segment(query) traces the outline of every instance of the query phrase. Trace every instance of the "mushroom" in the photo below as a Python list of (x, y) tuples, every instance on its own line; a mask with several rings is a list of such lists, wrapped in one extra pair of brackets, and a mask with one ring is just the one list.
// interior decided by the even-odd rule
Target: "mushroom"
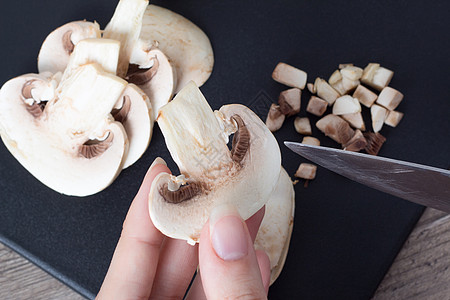
[(0, 104), (3, 108), (0, 112), (1, 136), (6, 146), (13, 155), (27, 170), (48, 187), (67, 195), (83, 196), (96, 193), (107, 187), (120, 172), (128, 150), (128, 140), (122, 124), (114, 120), (110, 113), (127, 85), (125, 81), (105, 71), (97, 64), (87, 64), (75, 70), (66, 80), (61, 82), (54, 92), (54, 97), (43, 106), (36, 107), (37, 98), (32, 105), (24, 99), (35, 94), (44, 94), (39, 91), (33, 92), (49, 85), (49, 79), (42, 75), (34, 74), (25, 75), (9, 80), (0, 91)]
[(340, 98), (340, 94), (323, 79), (319, 78), (316, 78), (314, 85), (314, 89), (316, 90), (318, 96), (324, 100), (328, 102), (328, 105), (332, 105), (339, 96)]
[[(153, 223), (161, 232), (170, 237), (187, 240), (191, 245), (198, 242), (201, 230), (208, 218), (212, 208), (223, 203), (230, 203), (235, 206), (243, 219), (247, 219), (259, 210), (268, 200), (278, 181), (281, 165), (281, 156), (277, 141), (258, 116), (245, 106), (236, 104), (222, 106), (219, 111), (213, 112), (194, 82), (191, 82), (177, 94), (175, 98), (161, 109), (157, 121), (163, 134), (170, 153), (185, 178), (181, 185), (177, 184), (176, 177), (166, 173), (162, 173), (156, 177), (152, 184), (149, 196), (149, 211)], [(228, 136), (234, 132), (232, 149), (227, 148)]]
[(372, 121), (372, 127), (375, 133), (379, 132), (381, 129), (386, 119), (388, 114), (388, 110), (380, 105), (374, 104), (370, 109)]
[(365, 150), (368, 154), (374, 155), (377, 155), (383, 144), (386, 140), (386, 138), (379, 133), (367, 132), (363, 134), (366, 139), (367, 143)]
[(385, 124), (392, 127), (396, 127), (399, 123), (403, 117), (404, 115), (403, 113), (396, 111), (390, 111), (385, 121)]
[(256, 249), (263, 249), (269, 256), (271, 272), (270, 281), (270, 286), (277, 279), (283, 268), (289, 248), (290, 240), (293, 228), (295, 208), (295, 194), (291, 179), (285, 170), (281, 168), (280, 175), (275, 189), (270, 196), (265, 208), (265, 214), (256, 237), (254, 245)]
[(343, 145), (343, 149), (348, 151), (352, 151), (357, 152), (361, 150), (366, 148), (367, 144), (367, 142), (362, 132), (358, 129), (355, 133), (353, 137), (346, 143)]
[(356, 89), (353, 94), (353, 97), (357, 99), (360, 103), (369, 108), (371, 107), (376, 100), (378, 96), (367, 88), (362, 85), (358, 85)]
[(348, 142), (354, 135), (354, 130), (350, 127), (348, 123), (341, 118), (335, 115), (329, 114), (322, 118), (316, 123), (316, 127), (320, 130), (327, 136), (328, 136), (340, 144), (344, 144)]
[(292, 88), (281, 92), (278, 99), (278, 103), (280, 107), (281, 112), (285, 115), (287, 116), (291, 116), (296, 114), (300, 112), (301, 100), (301, 90), (297, 88)]
[(377, 104), (381, 105), (391, 111), (397, 108), (397, 107), (403, 99), (403, 94), (395, 89), (394, 89), (390, 87), (385, 87), (380, 93), (376, 102)]
[(363, 83), (368, 85), (373, 88), (380, 91), (389, 84), (393, 76), (394, 72), (385, 68), (380, 66), (380, 64), (376, 63), (369, 63), (364, 70), (361, 79)]
[(101, 33), (99, 25), (95, 22), (81, 21), (75, 21), (64, 25), (58, 28), (49, 34), (43, 43), (38, 56), (38, 67), (39, 73), (50, 72), (54, 74), (58, 72), (64, 72), (64, 71), (69, 61), (70, 54), (71, 55), (76, 44), (82, 40), (89, 38), (101, 38)]
[(333, 105), (332, 113), (335, 115), (340, 115), (357, 113), (361, 112), (361, 107), (359, 101), (351, 96), (347, 95), (345, 95), (338, 98)]
[(307, 105), (306, 111), (317, 116), (322, 116), (325, 112), (328, 106), (328, 103), (322, 99), (318, 97), (312, 95)]
[(213, 68), (214, 62), (213, 50), (210, 42), (206, 34), (198, 27), (189, 20), (178, 14), (167, 9), (152, 4), (148, 6), (144, 14), (142, 27), (140, 35), (140, 39), (145, 42), (151, 44), (157, 41), (159, 49), (167, 55), (175, 69), (177, 76), (177, 83), (174, 92), (178, 93), (188, 82), (192, 80), (199, 86), (203, 85), (209, 78)]
[(285, 63), (279, 62), (275, 68), (272, 74), (272, 78), (276, 81), (283, 84), (293, 88), (304, 89), (307, 81), (307, 73), (299, 69)]
[(316, 146), (320, 146), (320, 142), (317, 138), (309, 136), (304, 136), (302, 140), (302, 144), (306, 144)]
[(296, 131), (301, 134), (307, 135), (311, 135), (312, 133), (312, 131), (310, 123), (309, 118), (305, 117), (302, 118), (298, 117), (294, 120), (294, 126)]
[(316, 179), (315, 178), (317, 170), (317, 166), (312, 164), (306, 163), (301, 163), (298, 168), (294, 176), (300, 178), (310, 180)]
[(273, 103), (272, 103), (269, 110), (268, 115), (266, 119), (266, 125), (271, 132), (275, 132), (281, 128), (285, 120), (285, 116), (281, 111), (281, 110), (280, 106)]
[(340, 116), (346, 121), (353, 127), (360, 130), (365, 131), (366, 129), (364, 121), (361, 112), (356, 112), (358, 113), (344, 114)]
[(308, 90), (311, 94), (315, 94), (316, 92), (315, 87), (313, 83), (307, 83), (307, 88)]

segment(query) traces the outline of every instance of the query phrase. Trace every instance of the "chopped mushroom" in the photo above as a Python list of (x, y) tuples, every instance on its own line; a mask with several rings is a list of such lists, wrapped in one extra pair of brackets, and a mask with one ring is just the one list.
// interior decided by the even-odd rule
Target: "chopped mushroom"
[[(191, 244), (197, 243), (202, 229), (214, 207), (226, 203), (234, 205), (243, 219), (247, 219), (255, 213), (266, 203), (277, 184), (281, 169), (281, 156), (277, 141), (258, 116), (245, 106), (236, 104), (223, 106), (214, 113), (196, 85), (192, 81), (177, 94), (175, 98), (161, 109), (157, 120), (165, 139), (166, 144), (181, 173), (186, 176), (186, 184), (175, 191), (168, 190), (168, 183), (174, 180), (172, 175), (165, 173), (159, 174), (152, 183), (149, 198), (150, 215), (154, 225), (164, 234), (170, 237), (186, 240)], [(232, 152), (228, 148), (228, 135), (234, 132)]]
[(278, 103), (280, 107), (281, 112), (285, 115), (287, 116), (291, 116), (296, 114), (300, 112), (301, 100), (301, 90), (297, 88), (293, 88), (284, 91), (280, 93), (278, 100)]
[(296, 87), (294, 88), (304, 89), (307, 81), (307, 73), (301, 70), (289, 65), (285, 63), (279, 62), (275, 68), (272, 74), (272, 78), (276, 81), (286, 85), (290, 87)]
[(400, 92), (390, 87), (385, 87), (381, 92), (378, 97), (376, 103), (390, 110), (395, 110), (400, 103), (403, 99), (403, 94)]
[(367, 132), (363, 134), (366, 139), (367, 143), (365, 150), (368, 154), (375, 155), (377, 155), (386, 139), (386, 138), (379, 133)]
[(359, 130), (356, 130), (355, 134), (348, 142), (343, 145), (344, 150), (357, 152), (361, 150), (366, 148), (367, 144), (366, 138), (364, 136), (362, 132), (358, 129)]
[(300, 178), (309, 180), (313, 180), (315, 178), (317, 169), (317, 166), (312, 164), (306, 163), (301, 163), (298, 168), (294, 176)]
[(302, 143), (305, 144), (316, 146), (320, 146), (320, 142), (317, 138), (309, 136), (305, 136), (302, 140)]
[(328, 103), (325, 101), (315, 96), (311, 96), (307, 106), (306, 111), (317, 116), (322, 116), (325, 112), (328, 106)]
[(328, 81), (328, 83), (332, 86), (342, 80), (342, 75), (340, 71), (338, 70), (337, 70), (333, 72)]
[(353, 97), (359, 100), (360, 103), (369, 108), (374, 104), (378, 96), (367, 88), (359, 84), (353, 94)]
[(355, 132), (349, 125), (349, 124), (340, 117), (330, 114), (322, 118), (316, 123), (316, 127), (320, 130), (327, 136), (328, 136), (340, 144), (345, 144), (354, 136)]
[(340, 98), (340, 94), (324, 80), (320, 78), (315, 79), (314, 87), (317, 92), (317, 95), (324, 100), (328, 102), (329, 105), (332, 105), (339, 96)]
[(376, 63), (369, 63), (364, 70), (361, 80), (363, 83), (369, 85), (375, 89), (380, 91), (389, 84), (392, 78), (394, 73), (392, 71), (380, 66), (380, 64)]
[(357, 113), (361, 112), (361, 107), (359, 101), (351, 96), (347, 95), (345, 95), (338, 98), (333, 105), (332, 113), (335, 115), (340, 115)]
[(370, 109), (371, 113), (372, 123), (372, 127), (375, 133), (379, 132), (381, 129), (386, 119), (388, 114), (388, 110), (380, 105), (374, 104)]
[(390, 111), (385, 121), (385, 124), (392, 127), (396, 127), (399, 123), (403, 117), (404, 114), (400, 112), (396, 111)]
[(365, 131), (366, 129), (364, 121), (361, 112), (356, 112), (358, 113), (344, 114), (340, 116), (346, 121), (353, 127), (360, 130)]
[(346, 63), (344, 64), (339, 64), (338, 68), (341, 69), (351, 66), (355, 65), (351, 63)]
[(301, 117), (297, 117), (294, 121), (294, 126), (296, 131), (301, 134), (307, 135), (311, 135), (312, 133), (311, 125), (310, 124), (309, 118), (305, 117), (299, 118)]
[(363, 69), (353, 66), (346, 66), (346, 67), (341, 69), (340, 72), (342, 75), (342, 77), (347, 78), (352, 81), (357, 81), (361, 78), (363, 73)]
[(316, 92), (315, 87), (313, 83), (308, 83), (307, 86), (308, 91), (312, 94), (315, 94)]
[(281, 112), (280, 106), (273, 103), (270, 108), (266, 120), (266, 126), (268, 127), (271, 132), (275, 132), (281, 128), (283, 124), (285, 119), (285, 115)]

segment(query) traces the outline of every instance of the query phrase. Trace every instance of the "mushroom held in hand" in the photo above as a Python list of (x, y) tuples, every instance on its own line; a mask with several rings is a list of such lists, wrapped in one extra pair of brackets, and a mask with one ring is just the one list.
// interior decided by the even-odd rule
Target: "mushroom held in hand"
[[(214, 206), (224, 203), (230, 203), (235, 206), (243, 218), (247, 219), (259, 210), (268, 200), (278, 181), (281, 167), (281, 156), (277, 141), (258, 116), (245, 106), (235, 104), (222, 106), (219, 111), (213, 112), (195, 83), (191, 82), (177, 94), (173, 100), (161, 109), (157, 121), (165, 138), (166, 144), (182, 175), (177, 177), (166, 173), (159, 174), (153, 181), (149, 197), (149, 207), (151, 219), (156, 227), (167, 236), (185, 240), (192, 244), (198, 242), (201, 230)], [(232, 151), (227, 146), (229, 135), (234, 133)]]
[(295, 194), (291, 179), (285, 170), (282, 167), (278, 182), (275, 189), (270, 196), (265, 208), (265, 214), (255, 240), (255, 248), (265, 250), (269, 257), (271, 270), (270, 285), (277, 279), (284, 265), (289, 247), (293, 225), (295, 209)]

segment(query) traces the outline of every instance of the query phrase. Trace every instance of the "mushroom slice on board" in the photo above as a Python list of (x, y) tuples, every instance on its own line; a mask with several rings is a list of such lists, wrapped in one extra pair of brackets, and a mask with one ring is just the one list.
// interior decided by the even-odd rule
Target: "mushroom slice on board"
[(7, 82), (0, 91), (0, 133), (5, 144), (14, 157), (32, 174), (47, 186), (63, 194), (81, 196), (93, 194), (107, 187), (119, 173), (128, 149), (128, 143), (124, 127), (112, 118), (110, 113), (126, 86), (127, 82), (111, 74), (104, 72), (97, 64), (88, 64), (79, 68), (56, 89), (54, 98), (48, 101), (44, 108), (25, 102), (34, 89), (39, 89), (41, 85), (35, 84), (40, 80), (46, 82), (42, 75), (30, 74), (21, 76)]
[(81, 21), (75, 21), (64, 25), (56, 29), (47, 36), (41, 47), (38, 57), (38, 67), (39, 73), (46, 72), (56, 73), (59, 72), (64, 72), (75, 46), (81, 40), (89, 38), (101, 38), (101, 33), (99, 25), (95, 22)]
[(285, 170), (282, 167), (278, 182), (275, 189), (269, 197), (265, 210), (265, 214), (255, 240), (255, 249), (264, 249), (269, 256), (271, 269), (270, 284), (274, 282), (281, 272), (285, 262), (289, 247), (293, 225), (295, 209), (295, 193), (291, 179)]
[(194, 81), (199, 86), (203, 85), (208, 79), (213, 70), (214, 60), (213, 50), (210, 42), (206, 34), (198, 27), (190, 21), (182, 16), (167, 9), (154, 5), (149, 5), (146, 10), (143, 19), (143, 24), (140, 37), (144, 42), (151, 43), (158, 42), (158, 48), (168, 56), (176, 71), (178, 82), (174, 92), (177, 93), (190, 81)]
[[(168, 148), (182, 175), (181, 179), (166, 173), (159, 174), (152, 183), (149, 198), (149, 208), (152, 221), (161, 232), (170, 237), (185, 240), (192, 245), (198, 242), (201, 230), (214, 206), (225, 203), (229, 203), (235, 206), (243, 219), (247, 219), (259, 210), (268, 200), (278, 181), (281, 165), (281, 156), (277, 141), (258, 116), (245, 106), (236, 104), (222, 106), (215, 114), (194, 82), (190, 82), (172, 101), (161, 109), (157, 120), (164, 136)], [(231, 152), (227, 146), (229, 136), (234, 133)]]

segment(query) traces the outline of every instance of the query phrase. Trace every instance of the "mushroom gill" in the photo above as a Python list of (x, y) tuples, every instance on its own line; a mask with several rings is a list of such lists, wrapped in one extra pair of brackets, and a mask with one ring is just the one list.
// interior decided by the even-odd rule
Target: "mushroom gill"
[(250, 145), (250, 134), (242, 118), (236, 114), (231, 117), (237, 124), (238, 129), (234, 135), (232, 143), (231, 155), (234, 162), (240, 163), (243, 159)]
[[(45, 107), (46, 102), (39, 102), (41, 103), (36, 102), (32, 95), (31, 91), (35, 88), (34, 84), (36, 80), (37, 79), (27, 80), (26, 82), (23, 86), (21, 91), (23, 99), (25, 102), (25, 106), (27, 111), (35, 118), (37, 118), (41, 116)], [(31, 104), (26, 102), (27, 99), (33, 99), (33, 101)]]
[(123, 123), (127, 120), (128, 114), (130, 110), (131, 106), (131, 102), (130, 97), (129, 95), (125, 95), (124, 97), (123, 95), (123, 100), (122, 107), (117, 109), (113, 109), (111, 113), (114, 119), (119, 122), (122, 123)]
[(192, 182), (188, 184), (181, 186), (178, 190), (174, 191), (170, 191), (167, 183), (162, 186), (159, 191), (160, 195), (163, 197), (166, 202), (174, 204), (178, 204), (182, 202), (186, 201), (198, 195), (202, 192), (203, 186), (201, 183)]
[(151, 68), (139, 68), (139, 65), (134, 64), (130, 64), (129, 67), (128, 72), (126, 76), (126, 80), (131, 83), (138, 85), (143, 85), (147, 83), (155, 76), (158, 71), (159, 66), (159, 62), (156, 56), (150, 59), (155, 62), (154, 63)]
[(72, 33), (74, 31), (70, 30), (64, 34), (62, 38), (63, 46), (64, 50), (70, 55), (73, 51), (75, 46), (74, 45), (71, 39)]
[(103, 140), (89, 140), (82, 145), (80, 146), (79, 153), (84, 157), (88, 159), (91, 159), (101, 155), (102, 154), (110, 147), (112, 143), (114, 138), (114, 134), (111, 132), (109, 132), (107, 137)]

